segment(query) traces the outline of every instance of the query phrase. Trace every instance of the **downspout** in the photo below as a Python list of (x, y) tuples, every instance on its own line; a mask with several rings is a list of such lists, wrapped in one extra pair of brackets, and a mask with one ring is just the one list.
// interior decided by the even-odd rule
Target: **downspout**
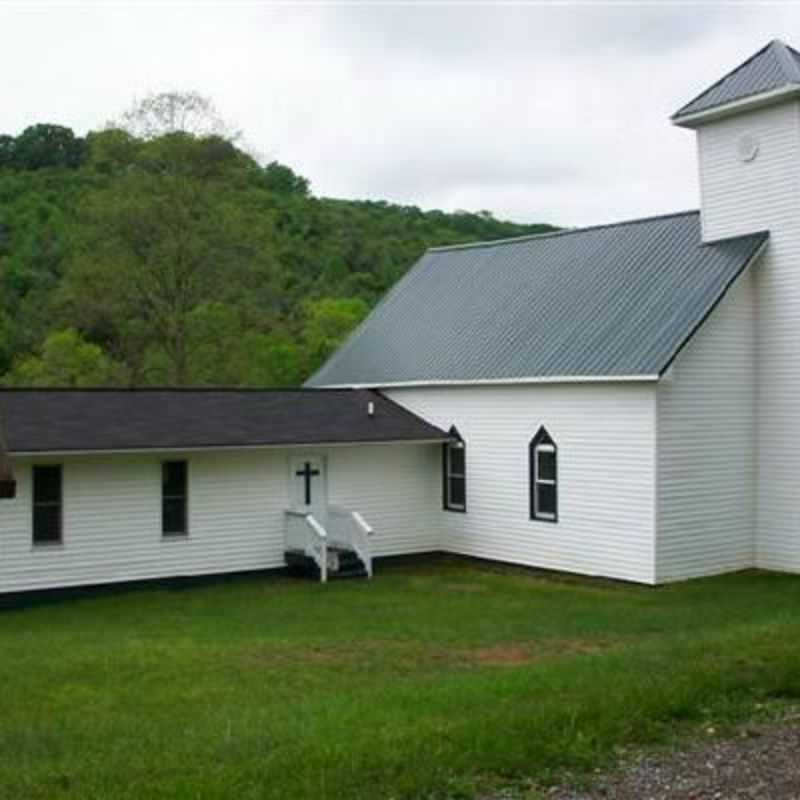
[(7, 454), (7, 449), (2, 416), (0, 416), (0, 500), (7, 499), (14, 499), (16, 496), (16, 484), (10, 459)]

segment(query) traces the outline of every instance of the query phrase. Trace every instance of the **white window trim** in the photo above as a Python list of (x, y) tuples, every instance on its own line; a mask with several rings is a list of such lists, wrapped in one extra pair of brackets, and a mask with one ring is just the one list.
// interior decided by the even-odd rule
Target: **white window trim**
[(466, 450), (462, 441), (458, 445), (449, 442), (446, 446), (446, 510), (466, 511), (466, 503), (458, 503), (452, 500), (452, 486), (451, 479), (456, 478), (464, 481), (464, 492), (466, 496), (466, 460), (465, 460), (463, 473), (453, 471), (451, 458), (453, 450), (460, 449), (462, 452)]
[(555, 521), (557, 517), (556, 513), (544, 511), (540, 510), (539, 495), (539, 485), (549, 485), (555, 487), (557, 493), (557, 473), (555, 478), (551, 479), (539, 477), (539, 452), (547, 452), (555, 455), (556, 449), (554, 445), (542, 442), (536, 445), (534, 449), (534, 513), (535, 517), (551, 521)]

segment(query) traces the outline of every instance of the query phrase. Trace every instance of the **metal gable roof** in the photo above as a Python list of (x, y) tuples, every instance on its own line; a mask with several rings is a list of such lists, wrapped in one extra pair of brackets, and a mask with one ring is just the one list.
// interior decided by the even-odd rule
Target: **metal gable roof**
[(627, 378), (659, 376), (766, 241), (766, 232), (705, 244), (701, 242), (699, 211), (667, 216), (490, 243), (430, 250), (402, 279), (348, 341), (309, 381), (308, 386), (386, 386), (401, 383), (465, 382), (569, 378)]
[[(293, 390), (158, 389), (0, 389), (0, 416), (4, 421), (8, 453), (139, 450), (156, 449), (175, 450), (195, 448), (243, 448), (261, 446), (367, 443), (446, 440), (448, 435), (377, 392), (341, 390), (321, 391)], [(2, 481), (2, 461), (0, 457), (0, 477)]]
[(774, 40), (767, 45), (676, 112), (672, 117), (673, 121), (678, 122), (691, 115), (713, 109), (740, 100), (786, 87), (795, 86), (800, 87), (800, 53), (778, 40)]

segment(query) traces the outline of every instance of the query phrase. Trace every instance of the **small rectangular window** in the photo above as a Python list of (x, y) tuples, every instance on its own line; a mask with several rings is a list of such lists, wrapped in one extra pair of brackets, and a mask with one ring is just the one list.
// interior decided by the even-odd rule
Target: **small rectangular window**
[(167, 536), (179, 536), (188, 534), (188, 469), (186, 461), (170, 461), (162, 463), (162, 535)]
[(33, 529), (33, 545), (56, 544), (62, 542), (62, 467), (59, 465), (33, 466)]
[(466, 511), (466, 450), (464, 442), (460, 440), (444, 444), (444, 506), (445, 510)]

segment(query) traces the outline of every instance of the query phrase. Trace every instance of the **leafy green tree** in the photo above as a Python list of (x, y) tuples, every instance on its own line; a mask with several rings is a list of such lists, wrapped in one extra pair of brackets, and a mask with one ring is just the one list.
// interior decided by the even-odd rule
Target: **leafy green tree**
[(118, 372), (117, 367), (98, 345), (87, 342), (74, 328), (51, 333), (45, 341), (40, 354), (25, 357), (17, 362), (9, 377), (8, 384), (35, 387), (57, 386), (64, 387), (103, 386), (114, 383)]
[(59, 168), (76, 168), (82, 164), (85, 158), (86, 150), (85, 140), (77, 137), (71, 129), (63, 126), (51, 124), (36, 124), (25, 129), (14, 141), (12, 165), (21, 170), (36, 170), (48, 167)]
[(16, 139), (9, 135), (0, 135), (0, 169), (3, 168), (13, 167), (14, 163)]
[(10, 319), (10, 330), (4, 334), (11, 352), (8, 357), (0, 359), (0, 377), (11, 359), (32, 352), (41, 345), (49, 330), (77, 325), (76, 321), (57, 319), (50, 304), (62, 280), (67, 261), (70, 255), (71, 239), (74, 233), (74, 210), (79, 201), (85, 179), (80, 170), (61, 169), (22, 172), (11, 169), (0, 169), (0, 313)]
[(97, 132), (90, 132), (87, 136), (87, 164), (90, 169), (98, 173), (114, 176), (124, 173), (130, 166), (136, 162), (137, 155), (142, 143), (126, 131), (121, 129), (109, 129)]
[(344, 340), (365, 317), (369, 310), (365, 302), (357, 298), (325, 298), (318, 301), (308, 303), (306, 307), (306, 321), (303, 333), (303, 338), (307, 348), (309, 372), (313, 372), (341, 345)]
[[(22, 368), (35, 381), (54, 345), (49, 338), (71, 329), (81, 331), (79, 344), (97, 348), (113, 365), (111, 380), (121, 385), (184, 384), (295, 385), (303, 382), (428, 247), (547, 231), (549, 225), (524, 225), (496, 219), (489, 211), (447, 213), (375, 201), (353, 201), (312, 196), (307, 179), (277, 161), (262, 165), (239, 145), (212, 106), (199, 95), (168, 93), (139, 104), (116, 127), (90, 134), (83, 140), (61, 126), (35, 125), (16, 137), (0, 134), (0, 377), (13, 368), (14, 381)], [(43, 380), (68, 380), (51, 368)]]
[(112, 349), (129, 350), (120, 340), (126, 331), (118, 325), (121, 320), (136, 320), (149, 330), (168, 358), (170, 383), (184, 386), (190, 379), (189, 319), (195, 308), (213, 300), (240, 302), (254, 280), (269, 280), (269, 222), (237, 199), (236, 177), (252, 168), (250, 161), (228, 143), (215, 139), (198, 139), (182, 134), (173, 134), (141, 146), (128, 170), (109, 186), (87, 193), (81, 212), (82, 237), (65, 285), (67, 303), (87, 331), (116, 341)]
[(0, 309), (0, 377), (8, 369), (12, 361), (14, 353), (14, 325), (11, 316)]
[(285, 332), (278, 331), (271, 333), (263, 333), (253, 332), (246, 334), (242, 342), (245, 355), (244, 380), (245, 385), (267, 387), (271, 386), (284, 387), (298, 386), (308, 377), (307, 354), (302, 344)]
[(222, 385), (235, 385), (242, 382), (246, 367), (247, 355), (244, 343), (245, 330), (239, 309), (219, 302), (209, 302), (197, 306), (189, 313), (187, 321), (187, 335), (189, 348), (188, 383), (195, 385), (211, 384)]
[(299, 195), (307, 198), (310, 194), (310, 184), (308, 180), (294, 172), (291, 168), (276, 161), (272, 161), (263, 168), (264, 187), (277, 194), (290, 195)]

